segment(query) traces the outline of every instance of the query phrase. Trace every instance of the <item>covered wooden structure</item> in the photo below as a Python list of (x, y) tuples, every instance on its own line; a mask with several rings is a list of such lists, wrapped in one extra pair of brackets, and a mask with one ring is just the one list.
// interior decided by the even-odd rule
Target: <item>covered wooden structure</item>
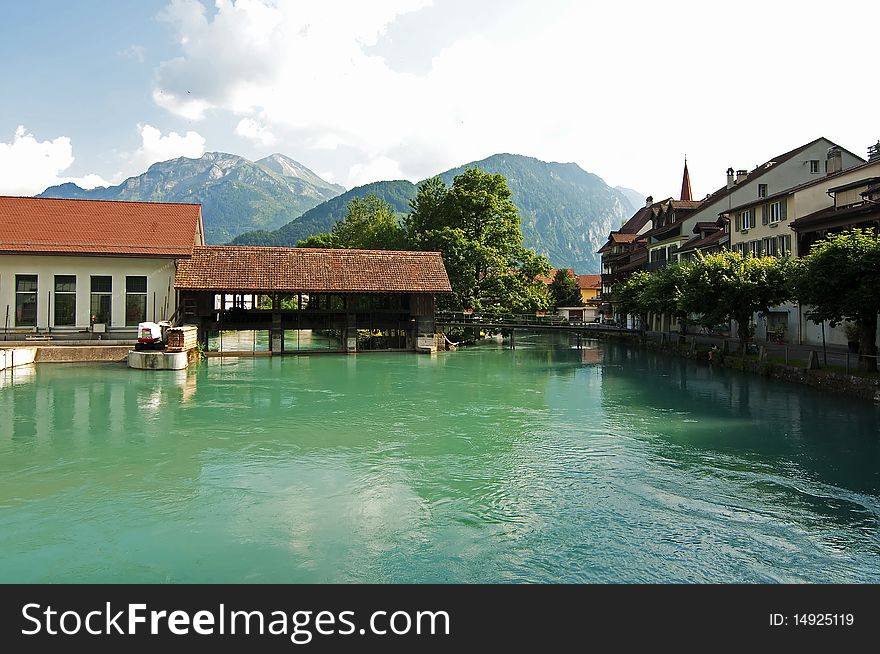
[(433, 347), (435, 328), (435, 295), (452, 291), (440, 253), (430, 252), (221, 246), (194, 247), (192, 258), (180, 262), (175, 279), (181, 322), (198, 325), (200, 340), (206, 344), (211, 333), (232, 330), (267, 330), (270, 335), (270, 351), (274, 354), (299, 350), (294, 344), (285, 344), (285, 332), (306, 330), (331, 335), (337, 344), (335, 351), (358, 351), (359, 337), (381, 336), (386, 349), (427, 349)]

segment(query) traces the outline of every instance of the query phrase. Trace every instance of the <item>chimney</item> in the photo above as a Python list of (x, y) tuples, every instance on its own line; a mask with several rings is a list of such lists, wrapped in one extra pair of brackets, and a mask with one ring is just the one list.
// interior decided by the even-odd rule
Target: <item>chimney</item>
[(735, 182), (734, 179), (734, 170), (731, 166), (727, 170), (727, 188), (729, 189), (733, 187)]
[(880, 140), (878, 140), (876, 144), (868, 147), (867, 151), (868, 157), (868, 161), (872, 162), (875, 161), (880, 161)]
[(833, 174), (842, 170), (842, 151), (836, 146), (828, 149), (826, 155), (826, 163), (825, 161), (826, 174)]
[(738, 184), (748, 175), (748, 171), (743, 169), (741, 169), (736, 171), (736, 178), (735, 183)]
[(653, 203), (653, 196), (649, 195), (646, 199), (646, 208), (651, 206)]

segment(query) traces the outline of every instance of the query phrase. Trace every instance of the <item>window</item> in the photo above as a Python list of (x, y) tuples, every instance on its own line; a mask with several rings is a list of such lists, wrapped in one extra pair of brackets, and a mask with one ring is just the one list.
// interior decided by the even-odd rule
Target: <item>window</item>
[(810, 172), (813, 174), (819, 173), (819, 160), (810, 160)]
[(791, 235), (785, 235), (779, 237), (779, 256), (791, 256)]
[(112, 277), (108, 276), (91, 276), (91, 314), (90, 323), (110, 325), (111, 321)]
[(55, 290), (54, 303), (54, 326), (74, 326), (76, 323), (76, 275), (56, 275), (54, 279)]
[(769, 209), (769, 223), (772, 224), (777, 223), (782, 220), (783, 210), (783, 201), (776, 201), (778, 202), (773, 202), (768, 205)]
[(749, 250), (751, 255), (758, 257), (762, 255), (761, 240), (754, 240), (749, 242)]
[(758, 184), (757, 190), (757, 194), (758, 198), (765, 198), (767, 195), (767, 184)]
[(777, 237), (771, 238), (763, 238), (763, 249), (765, 256), (777, 256), (778, 249), (777, 248)]
[(16, 287), (16, 301), (15, 320), (17, 326), (36, 326), (37, 312), (37, 275), (15, 275)]
[(146, 321), (147, 307), (147, 277), (143, 276), (126, 276), (125, 324), (127, 326), (136, 326), (141, 322)]
[(744, 210), (738, 214), (737, 218), (737, 222), (739, 226), (737, 231), (742, 231), (754, 227), (751, 210)]

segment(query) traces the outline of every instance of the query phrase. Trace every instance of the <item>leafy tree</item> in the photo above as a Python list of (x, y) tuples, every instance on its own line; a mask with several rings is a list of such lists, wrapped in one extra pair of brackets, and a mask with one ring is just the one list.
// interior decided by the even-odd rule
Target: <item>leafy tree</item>
[(370, 194), (363, 197), (356, 197), (349, 202), (345, 219), (333, 225), (332, 233), (344, 247), (359, 249), (402, 249), (406, 243), (404, 233), (392, 208), (386, 201), (374, 195)]
[(385, 201), (371, 194), (361, 197), (353, 197), (348, 204), (346, 217), (333, 225), (332, 231), (328, 234), (319, 234), (298, 242), (298, 247), (315, 247), (393, 250), (404, 249), (406, 244), (405, 235), (391, 206)]
[(639, 317), (641, 328), (646, 329), (649, 313), (653, 311), (649, 298), (649, 287), (652, 283), (653, 275), (645, 271), (636, 271), (625, 281), (616, 285), (613, 290), (614, 298), (624, 313)]
[(571, 275), (567, 269), (558, 269), (548, 288), (554, 307), (578, 307), (583, 305), (579, 286), (577, 282)]
[(750, 326), (752, 315), (757, 312), (767, 313), (769, 308), (790, 300), (792, 295), (789, 281), (790, 261), (774, 257), (755, 257), (732, 251), (723, 252), (699, 257), (690, 263), (680, 301), (682, 308), (699, 314), (699, 322), (706, 326), (713, 326), (733, 320), (737, 322), (741, 351), (745, 353), (745, 346), (751, 335)]
[(334, 234), (330, 233), (324, 233), (311, 236), (303, 240), (297, 242), (296, 247), (307, 248), (338, 248), (342, 247)]
[(689, 315), (694, 308), (700, 304), (694, 295), (688, 293), (694, 266), (689, 262), (681, 262), (668, 265), (658, 270), (653, 276), (652, 281), (647, 290), (648, 301), (652, 311), (659, 314), (668, 314), (674, 317), (680, 323), (680, 334), (687, 334)]
[(510, 197), (511, 193), (503, 176), (490, 174), (476, 168), (469, 168), (455, 178), (451, 187), (447, 187), (438, 177), (430, 179), (420, 185), (405, 226), (410, 242), (418, 249), (438, 251), (442, 253), (453, 290), (453, 297), (441, 299), (441, 305), (450, 309), (472, 308), (483, 311), (528, 311), (548, 308), (549, 298), (546, 286), (535, 277), (549, 274), (550, 266), (545, 258), (524, 247), (518, 212)]
[(652, 273), (637, 271), (615, 289), (618, 300), (625, 312), (639, 316), (643, 325), (647, 324), (648, 313), (672, 315), (680, 322), (682, 335), (687, 333), (689, 315), (693, 312), (693, 303), (688, 290), (693, 272), (693, 266), (688, 262), (670, 264)]
[(827, 236), (825, 240), (815, 243), (808, 254), (796, 262), (793, 278), (795, 294), (801, 303), (812, 307), (807, 314), (809, 318), (817, 322), (829, 320), (832, 326), (844, 321), (854, 322), (859, 328), (859, 369), (870, 371), (877, 371), (876, 359), (870, 358), (877, 353), (876, 335), (878, 315), (880, 311), (880, 236), (870, 230), (854, 229)]

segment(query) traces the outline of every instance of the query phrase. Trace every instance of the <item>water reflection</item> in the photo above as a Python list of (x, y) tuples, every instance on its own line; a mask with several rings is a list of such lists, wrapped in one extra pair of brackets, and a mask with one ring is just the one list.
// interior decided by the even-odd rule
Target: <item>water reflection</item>
[(623, 426), (639, 425), (641, 429), (667, 442), (691, 447), (690, 452), (699, 456), (709, 451), (717, 454), (730, 454), (782, 465), (796, 465), (817, 481), (871, 494), (880, 494), (880, 409), (869, 403), (824, 393), (813, 389), (689, 362), (685, 360), (618, 347), (606, 349), (603, 394), (606, 410), (629, 418)]
[(880, 561), (877, 539), (877, 412), (872, 405), (825, 397), (808, 390), (590, 342), (579, 350), (568, 338), (544, 338), (523, 334), (512, 351), (502, 343), (435, 355), (381, 354), (350, 356), (212, 358), (186, 371), (133, 371), (121, 366), (42, 366), (30, 382), (0, 391), (0, 577), (5, 580), (86, 581), (878, 581)]

